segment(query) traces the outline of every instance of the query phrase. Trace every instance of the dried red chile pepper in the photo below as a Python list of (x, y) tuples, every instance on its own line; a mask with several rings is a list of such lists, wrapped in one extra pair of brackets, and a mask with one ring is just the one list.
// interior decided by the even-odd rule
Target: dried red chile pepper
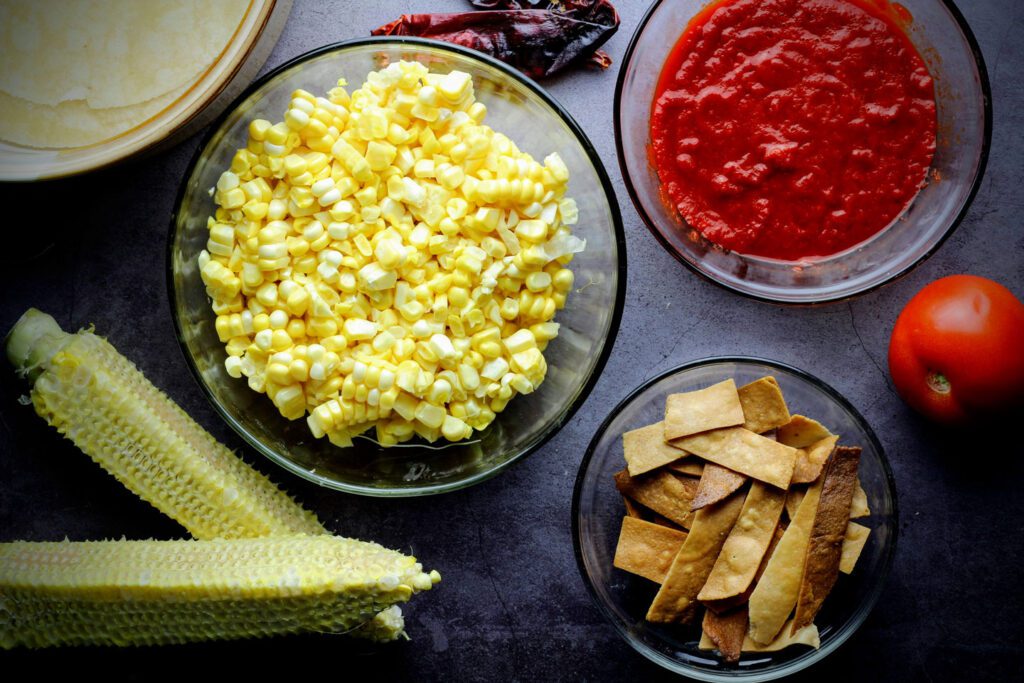
[(511, 65), (533, 78), (550, 76), (574, 62), (583, 61), (605, 68), (611, 63), (610, 57), (598, 49), (618, 28), (619, 16), (608, 0), (470, 0), (471, 4), (486, 11), (445, 14), (423, 14), (403, 15), (398, 19), (372, 31), (372, 35), (402, 35), (432, 38), (468, 47), (488, 54)]

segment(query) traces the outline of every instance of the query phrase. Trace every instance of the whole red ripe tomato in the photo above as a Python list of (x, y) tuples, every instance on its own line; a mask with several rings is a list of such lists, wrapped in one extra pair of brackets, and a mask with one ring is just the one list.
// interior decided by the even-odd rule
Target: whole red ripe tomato
[(985, 278), (968, 275), (955, 275), (932, 282), (911, 299), (896, 321), (889, 345), (889, 369), (895, 385), (901, 396), (911, 407), (928, 417), (947, 424), (960, 424), (1004, 414), (1024, 407), (1024, 305), (1006, 287)]

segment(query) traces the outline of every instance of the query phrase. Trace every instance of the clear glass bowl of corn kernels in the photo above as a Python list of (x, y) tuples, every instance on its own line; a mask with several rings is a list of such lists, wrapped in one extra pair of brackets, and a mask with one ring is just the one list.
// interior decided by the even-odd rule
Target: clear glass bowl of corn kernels
[[(192, 372), (217, 411), (246, 441), (272, 461), (303, 478), (333, 489), (370, 496), (415, 496), (459, 489), (487, 479), (538, 449), (567, 421), (588, 395), (604, 365), (619, 325), (625, 289), (625, 246), (620, 214), (608, 176), (591, 143), (569, 114), (538, 85), (512, 69), (479, 53), (435, 41), (402, 37), (352, 40), (320, 48), (286, 63), (255, 82), (212, 127), (192, 161), (180, 189), (169, 238), (169, 294), (178, 338)], [(287, 420), (268, 397), (249, 388), (245, 377), (231, 378), (225, 366), (227, 351), (216, 330), (212, 304), (200, 275), (199, 257), (210, 236), (206, 221), (217, 209), (211, 191), (239, 148), (246, 147), (250, 121), (258, 118), (280, 122), (296, 89), (322, 96), (344, 76), (351, 91), (361, 85), (368, 74), (398, 60), (415, 60), (442, 74), (456, 69), (471, 74), (476, 98), (487, 107), (486, 124), (509, 137), (521, 149), (539, 161), (552, 152), (559, 153), (571, 173), (566, 195), (576, 200), (580, 215), (572, 234), (586, 240), (586, 249), (575, 255), (570, 265), (575, 277), (563, 309), (555, 315), (560, 334), (543, 350), (548, 374), (534, 393), (514, 397), (487, 428), (460, 442), (414, 440), (385, 448), (368, 438), (356, 437), (348, 447), (338, 447), (325, 438), (314, 438), (305, 419)]]

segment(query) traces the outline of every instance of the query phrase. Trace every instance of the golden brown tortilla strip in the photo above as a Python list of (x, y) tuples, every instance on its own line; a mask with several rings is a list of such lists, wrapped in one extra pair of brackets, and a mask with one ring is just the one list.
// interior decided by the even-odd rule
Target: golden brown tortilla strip
[(669, 395), (666, 400), (664, 427), (664, 441), (726, 427), (741, 425), (745, 420), (735, 383), (731, 378), (701, 390)]
[(747, 477), (713, 463), (707, 463), (704, 467), (693, 502), (691, 504), (691, 509), (696, 510), (722, 500), (738, 489), (747, 481)]
[(646, 517), (642, 512), (640, 507), (631, 499), (628, 496), (622, 495), (623, 502), (626, 509), (627, 516), (639, 519), (643, 519)]
[(623, 445), (624, 455), (630, 475), (634, 477), (680, 459), (686, 455), (679, 450), (667, 444), (664, 438), (664, 426), (661, 422), (623, 433)]
[(772, 539), (784, 506), (786, 492), (756, 481), (751, 486), (738, 519), (725, 542), (712, 570), (698, 596), (701, 601), (721, 600), (742, 594), (751, 584)]
[(847, 574), (851, 574), (860, 555), (868, 539), (871, 529), (862, 525), (849, 521), (842, 546), (839, 567), (839, 571)]
[(804, 448), (831, 435), (829, 430), (817, 421), (799, 414), (794, 414), (789, 422), (779, 427), (777, 431), (777, 437), (779, 442), (795, 448)]
[[(790, 634), (789, 628), (784, 627), (777, 638), (767, 645), (760, 645), (747, 636), (744, 640), (741, 650), (745, 652), (769, 652), (778, 651), (793, 645), (806, 645), (818, 649), (820, 645), (819, 633), (816, 625), (812, 624), (801, 629), (795, 634)], [(710, 650), (715, 649), (715, 644), (706, 633), (702, 633), (698, 646), (701, 650)], [(785, 626), (789, 626), (790, 622)]]
[(731, 427), (674, 440), (673, 444), (716, 464), (784, 489), (790, 484), (797, 453), (795, 449), (740, 427)]
[(627, 516), (623, 520), (613, 562), (615, 567), (638, 575), (660, 584), (663, 580), (673, 560), (688, 535), (683, 531), (679, 531)]
[(681, 474), (699, 477), (703, 475), (704, 463), (694, 458), (685, 458), (669, 464), (665, 468)]
[(776, 527), (763, 558), (751, 584), (739, 595), (719, 600), (701, 600), (702, 604), (709, 609), (719, 613), (731, 609), (748, 602), (751, 593), (760, 579), (775, 548), (785, 532), (786, 524), (781, 519)]
[(866, 494), (858, 477), (851, 504), (850, 515), (851, 519), (868, 516), (871, 514)]
[(785, 506), (786, 511), (790, 520), (794, 519), (800, 503), (807, 491), (807, 486), (799, 486), (797, 487), (791, 487), (788, 491)]
[(707, 609), (704, 616), (702, 624), (703, 633), (709, 637), (721, 654), (724, 661), (730, 663), (736, 663), (740, 658), (742, 645), (745, 639), (748, 621), (747, 609), (744, 605), (720, 615)]
[(648, 621), (660, 623), (685, 623), (692, 620), (696, 612), (696, 597), (711, 570), (724, 542), (741, 511), (745, 497), (741, 491), (718, 504), (703, 508), (697, 512), (689, 534), (676, 556), (663, 583), (650, 607), (646, 616)]
[[(858, 478), (851, 505), (850, 518), (854, 519), (871, 515), (870, 509), (868, 505), (866, 493), (862, 487)], [(795, 513), (798, 505), (806, 491), (805, 487), (791, 487), (788, 494), (786, 502), (786, 510), (791, 520)]]
[(839, 437), (835, 435), (830, 435), (805, 448), (797, 449), (797, 456), (792, 479), (793, 484), (813, 482), (819, 477), (826, 461), (834, 448)]
[(615, 474), (616, 486), (619, 492), (631, 498), (642, 505), (660, 514), (679, 525), (688, 528), (694, 519), (689, 507), (697, 490), (697, 479), (681, 477), (667, 471), (652, 472), (641, 477), (630, 477), (626, 469)]
[(860, 447), (837, 447), (829, 458), (822, 477), (823, 483), (805, 558), (792, 632), (812, 623), (825, 598), (833, 587), (838, 576), (841, 551), (847, 528), (861, 451)]
[(760, 434), (777, 428), (788, 423), (791, 417), (778, 384), (774, 377), (767, 376), (739, 388), (737, 393), (743, 410), (745, 420), (742, 426), (750, 431)]
[(774, 640), (796, 604), (800, 588), (804, 560), (820, 497), (823, 479), (819, 480), (809, 488), (791, 522), (770, 557), (764, 571), (750, 597), (749, 604), (750, 623), (749, 635), (755, 642), (765, 645)]

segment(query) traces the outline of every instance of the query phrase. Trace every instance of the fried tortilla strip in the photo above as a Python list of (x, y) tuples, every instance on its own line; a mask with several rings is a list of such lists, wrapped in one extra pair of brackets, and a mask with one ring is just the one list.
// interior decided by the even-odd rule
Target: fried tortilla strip
[(742, 426), (750, 431), (761, 434), (777, 428), (788, 423), (791, 417), (778, 384), (774, 377), (767, 376), (739, 388), (737, 393), (743, 410), (745, 420)]
[(858, 477), (851, 504), (850, 515), (851, 519), (853, 519), (871, 515), (866, 493)]
[(664, 424), (660, 422), (623, 433), (623, 448), (629, 474), (634, 477), (685, 457), (686, 454), (666, 443), (664, 437)]
[(722, 500), (738, 489), (747, 481), (747, 477), (713, 463), (706, 463), (698, 484), (697, 492), (691, 505), (691, 509), (696, 510)]
[(727, 538), (710, 574), (698, 596), (698, 600), (720, 600), (740, 595), (750, 586), (772, 539), (784, 506), (786, 492), (756, 481), (751, 486), (738, 519)]
[(696, 597), (710, 572), (724, 542), (740, 513), (745, 497), (742, 492), (738, 492), (721, 503), (703, 508), (697, 512), (689, 534), (676, 556), (663, 583), (649, 609), (646, 617), (648, 621), (660, 623), (686, 623), (694, 618), (696, 611)]
[(702, 624), (703, 634), (709, 637), (721, 654), (724, 661), (730, 663), (736, 663), (740, 658), (742, 645), (745, 639), (748, 622), (748, 616), (746, 606), (741, 606), (731, 611), (720, 614), (707, 610), (704, 616)]
[[(769, 652), (778, 651), (796, 644), (811, 646), (817, 650), (820, 646), (820, 639), (817, 627), (813, 624), (805, 627), (794, 634), (790, 634), (789, 622), (777, 638), (767, 645), (761, 645), (750, 639), (749, 636), (745, 638), (742, 647), (742, 652)], [(715, 649), (714, 642), (703, 632), (698, 647), (705, 650)]]
[(638, 519), (644, 519), (645, 516), (642, 512), (640, 507), (631, 499), (628, 496), (622, 495), (623, 502), (626, 509), (627, 516)]
[[(854, 519), (871, 515), (870, 509), (868, 505), (866, 493), (862, 487), (859, 478), (854, 493), (850, 511), (850, 518)], [(796, 512), (797, 507), (802, 499), (806, 489), (803, 487), (791, 487), (786, 502), (786, 508), (788, 516), (792, 519)]]
[(667, 471), (653, 472), (638, 478), (630, 477), (626, 469), (615, 474), (616, 486), (620, 493), (631, 498), (635, 501), (683, 527), (689, 528), (693, 518), (690, 507), (697, 488), (697, 479), (681, 477)]
[(682, 474), (699, 477), (702, 476), (705, 465), (701, 462), (695, 459), (683, 458), (685, 459), (667, 465), (666, 469)]
[(822, 489), (823, 478), (809, 488), (790, 524), (769, 559), (764, 571), (750, 597), (749, 604), (750, 623), (749, 635), (755, 642), (765, 645), (774, 640), (795, 606), (799, 593), (804, 561)]
[(842, 547), (849, 521), (851, 503), (856, 482), (861, 449), (857, 447), (837, 447), (829, 458), (822, 479), (823, 484), (806, 553), (792, 632), (812, 623), (824, 600), (834, 585), (838, 576)]
[(664, 428), (664, 441), (726, 427), (741, 425), (745, 420), (735, 383), (731, 378), (701, 390), (669, 395), (666, 401)]
[(777, 438), (779, 442), (795, 448), (805, 448), (831, 435), (830, 431), (817, 421), (802, 415), (792, 415), (788, 423), (779, 427), (777, 431)]
[(789, 486), (795, 464), (797, 451), (793, 448), (740, 427), (731, 427), (674, 440), (672, 444), (716, 464), (784, 489)]
[(795, 486), (788, 489), (785, 507), (787, 514), (790, 520), (794, 519), (800, 504), (807, 491), (807, 486)]
[(638, 575), (660, 584), (663, 580), (673, 560), (686, 538), (686, 532), (676, 530), (627, 516), (623, 520), (613, 562), (615, 567)]
[(871, 529), (862, 525), (850, 521), (847, 526), (841, 552), (839, 567), (839, 571), (847, 574), (851, 574), (869, 536)]
[(705, 607), (719, 613), (732, 609), (749, 601), (750, 595), (763, 574), (768, 561), (785, 531), (786, 525), (781, 519), (775, 529), (763, 558), (751, 584), (739, 595), (719, 600), (701, 600)]
[(830, 435), (805, 448), (797, 449), (797, 456), (792, 479), (793, 484), (813, 482), (819, 477), (826, 461), (833, 450), (839, 437), (835, 435)]

